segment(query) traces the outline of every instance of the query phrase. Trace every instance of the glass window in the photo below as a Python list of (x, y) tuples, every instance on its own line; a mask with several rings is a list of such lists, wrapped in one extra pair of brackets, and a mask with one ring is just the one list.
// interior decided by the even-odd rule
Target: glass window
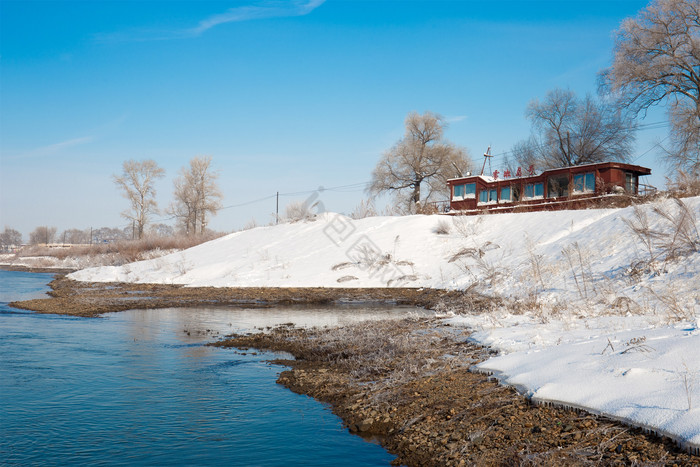
[(634, 175), (631, 173), (626, 173), (626, 181), (625, 188), (627, 192), (631, 194), (637, 194), (638, 177)]
[(476, 185), (475, 183), (471, 183), (469, 184), (465, 184), (464, 187), (464, 196), (467, 197), (474, 198), (476, 193)]
[(539, 196), (544, 196), (544, 185), (541, 183), (535, 183), (535, 198)]
[(538, 183), (534, 184), (534, 196), (537, 197), (543, 197), (543, 183)]
[(503, 201), (510, 201), (511, 199), (511, 187), (509, 186), (507, 187), (502, 187), (501, 189), (500, 200)]
[(526, 184), (525, 189), (525, 198), (530, 198), (534, 197), (534, 185), (532, 184)]
[(488, 202), (488, 191), (486, 190), (481, 190), (479, 196), (479, 202), (484, 203)]
[(591, 173), (579, 174), (573, 175), (573, 191), (577, 193), (588, 192), (595, 192), (595, 173)]
[(462, 185), (455, 185), (454, 188), (454, 196), (455, 198), (464, 196), (463, 195), (463, 190), (464, 186)]
[(489, 192), (489, 200), (490, 202), (494, 201), (493, 202), (497, 201), (497, 189), (491, 189)]
[(558, 176), (552, 176), (547, 178), (548, 198), (553, 198), (568, 197), (568, 183), (569, 185), (568, 175), (560, 175)]

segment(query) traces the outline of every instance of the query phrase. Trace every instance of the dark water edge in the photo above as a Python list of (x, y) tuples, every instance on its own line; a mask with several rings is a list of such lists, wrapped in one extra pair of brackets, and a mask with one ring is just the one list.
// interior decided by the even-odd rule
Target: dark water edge
[(274, 466), (279, 465), (388, 465), (394, 457), (381, 448), (349, 433), (326, 406), (306, 396), (297, 395), (274, 383), (282, 368), (265, 363), (276, 354), (243, 355), (230, 350), (204, 346), (219, 332), (234, 326), (236, 310), (217, 310), (193, 314), (192, 310), (150, 310), (146, 313), (130, 312), (110, 314), (98, 319), (36, 314), (8, 308), (7, 303), (12, 300), (34, 298), (44, 293), (53, 275), (0, 271), (0, 465), (42, 464), (149, 465), (157, 464)]

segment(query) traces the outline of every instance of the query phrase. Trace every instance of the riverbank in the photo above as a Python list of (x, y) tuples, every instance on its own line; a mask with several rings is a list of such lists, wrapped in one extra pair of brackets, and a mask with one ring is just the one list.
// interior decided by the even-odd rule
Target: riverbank
[(15, 302), (10, 306), (42, 313), (62, 314), (92, 317), (111, 312), (117, 312), (132, 309), (147, 309), (177, 307), (212, 306), (265, 307), (283, 305), (323, 305), (353, 303), (368, 303), (415, 306), (433, 308), (439, 303), (446, 304), (468, 301), (476, 307), (482, 307), (498, 301), (487, 296), (456, 291), (422, 288), (339, 288), (307, 287), (303, 288), (285, 287), (276, 288), (272, 287), (186, 287), (179, 285), (119, 283), (100, 283), (80, 282), (58, 275), (50, 284), (49, 298)]
[(350, 430), (366, 437), (376, 437), (389, 451), (398, 456), (394, 463), (404, 465), (605, 465), (659, 463), (666, 465), (695, 465), (699, 459), (681, 451), (670, 441), (589, 413), (532, 404), (510, 387), (502, 386), (484, 374), (471, 372), (468, 368), (490, 356), (487, 349), (470, 343), (468, 331), (453, 328), (436, 319), (410, 319), (402, 321), (363, 323), (337, 328), (315, 329), (277, 328), (268, 333), (231, 337), (214, 345), (245, 350), (249, 348), (289, 352), (296, 360), (277, 361), (291, 369), (281, 373), (278, 382), (295, 392), (308, 395), (331, 405)]

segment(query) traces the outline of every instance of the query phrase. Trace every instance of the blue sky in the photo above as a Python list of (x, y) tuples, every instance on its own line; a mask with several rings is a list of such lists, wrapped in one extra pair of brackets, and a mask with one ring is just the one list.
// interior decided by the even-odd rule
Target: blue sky
[[(348, 0), (151, 2), (131, 1), (0, 1), (0, 227), (14, 227), (26, 235), (39, 224), (62, 229), (128, 225), (119, 213), (127, 206), (111, 179), (126, 159), (155, 159), (167, 172), (158, 185), (158, 204), (164, 209), (171, 201), (173, 179), (194, 155), (209, 155), (219, 172), (225, 207), (209, 224), (215, 230), (232, 231), (255, 218), (259, 224), (269, 222), (276, 205), (272, 196), (279, 190), (281, 211), (289, 201), (303, 200), (308, 189), (354, 185), (321, 193), (325, 209), (349, 213), (365, 195), (360, 184), (368, 181), (379, 156), (402, 136), (404, 116), (411, 111), (441, 113), (450, 123), (446, 138), (467, 148), (476, 162), (490, 144), (495, 155), (506, 152), (531, 131), (523, 113), (529, 101), (556, 87), (570, 88), (580, 95), (596, 92), (596, 73), (610, 64), (614, 31), (623, 19), (634, 15), (648, 3), (635, 0), (590, 1), (352, 1)], [(650, 181), (662, 187), (664, 170), (654, 143), (666, 137), (666, 128), (639, 132), (635, 163), (651, 166), (655, 173)], [(663, 109), (655, 109), (643, 123), (665, 121)]]

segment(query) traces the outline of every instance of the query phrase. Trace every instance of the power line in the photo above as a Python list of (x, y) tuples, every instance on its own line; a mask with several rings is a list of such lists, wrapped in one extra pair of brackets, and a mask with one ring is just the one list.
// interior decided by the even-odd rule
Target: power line
[[(279, 196), (295, 196), (311, 194), (317, 192), (331, 191), (334, 192), (352, 192), (363, 191), (370, 182), (361, 182), (352, 184), (336, 186), (327, 188), (321, 186), (317, 189), (294, 192), (279, 193)], [(223, 210), (247, 206), (276, 198), (278, 194), (274, 194), (263, 197), (235, 204), (225, 206), (219, 209)], [(175, 219), (179, 216), (172, 216), (164, 218), (155, 219), (156, 222), (162, 222)]]
[(237, 204), (225, 206), (225, 207), (220, 208), (221, 210), (239, 207), (241, 207), (253, 204), (271, 199), (276, 197), (276, 195), (272, 195), (268, 196), (249, 201)]
[(634, 158), (631, 162), (635, 162), (636, 161), (657, 147), (661, 147), (661, 145), (665, 140), (669, 138), (669, 136), (667, 136), (661, 140), (650, 147), (648, 150)]

